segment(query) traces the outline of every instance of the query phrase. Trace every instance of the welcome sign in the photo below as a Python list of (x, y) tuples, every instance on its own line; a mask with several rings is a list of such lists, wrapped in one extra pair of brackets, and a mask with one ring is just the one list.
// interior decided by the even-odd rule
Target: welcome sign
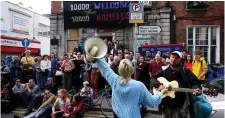
[(87, 28), (115, 28), (124, 27), (128, 25), (129, 25), (129, 7), (130, 1), (114, 1), (116, 2), (108, 1), (63, 1), (64, 21), (64, 30), (68, 29)]

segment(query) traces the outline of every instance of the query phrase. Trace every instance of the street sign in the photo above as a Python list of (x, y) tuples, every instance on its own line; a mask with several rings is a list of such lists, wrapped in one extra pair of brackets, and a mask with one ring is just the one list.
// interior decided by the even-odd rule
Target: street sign
[(160, 26), (139, 26), (139, 34), (158, 34), (162, 31), (161, 30)]
[(28, 38), (24, 38), (22, 41), (22, 45), (26, 48), (30, 45), (30, 40)]
[(151, 38), (151, 35), (147, 34), (138, 34), (137, 37), (139, 39), (147, 38)]
[(129, 14), (130, 12), (129, 17), (129, 23), (144, 23), (144, 5), (139, 3), (130, 3), (129, 8)]

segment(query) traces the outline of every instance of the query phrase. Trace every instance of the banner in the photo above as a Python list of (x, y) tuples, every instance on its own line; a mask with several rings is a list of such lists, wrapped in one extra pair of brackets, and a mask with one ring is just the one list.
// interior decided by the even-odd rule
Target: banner
[(145, 56), (146, 52), (146, 50), (149, 50), (150, 51), (153, 58), (154, 58), (157, 52), (157, 51), (161, 51), (162, 53), (162, 57), (166, 58), (166, 53), (168, 52), (179, 51), (183, 51), (184, 49), (185, 48), (181, 45), (177, 44), (163, 44), (161, 45), (155, 45), (145, 46), (139, 47), (139, 51), (142, 56)]
[(129, 24), (129, 7), (130, 1), (114, 1), (116, 2), (108, 1), (63, 1), (64, 21), (64, 28), (65, 30), (69, 29), (86, 28), (119, 28), (127, 26), (133, 24)]

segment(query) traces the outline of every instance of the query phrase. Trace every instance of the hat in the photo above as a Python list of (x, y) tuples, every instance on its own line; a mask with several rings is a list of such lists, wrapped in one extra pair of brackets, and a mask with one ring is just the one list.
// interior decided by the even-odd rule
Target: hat
[(198, 49), (196, 49), (195, 54), (200, 55), (201, 53), (202, 52)]
[(26, 50), (25, 53), (29, 52), (30, 53), (32, 52), (30, 50)]
[(173, 51), (175, 52), (172, 52), (172, 54), (178, 55), (181, 59), (182, 57), (182, 56), (181, 52), (177, 51)]

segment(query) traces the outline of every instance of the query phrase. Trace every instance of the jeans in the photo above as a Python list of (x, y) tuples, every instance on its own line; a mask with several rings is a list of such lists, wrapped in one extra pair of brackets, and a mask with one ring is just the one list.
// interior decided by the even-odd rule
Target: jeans
[(44, 89), (44, 86), (45, 82), (43, 77), (42, 79), (42, 76), (40, 72), (36, 72), (35, 75), (36, 75), (36, 79), (37, 85), (38, 85), (40, 89)]
[(43, 115), (47, 110), (52, 108), (52, 104), (49, 104), (47, 105), (39, 110), (39, 111), (34, 112), (31, 114), (23, 118), (35, 118), (36, 115), (39, 114), (39, 116)]
[(72, 73), (70, 72), (65, 72), (63, 76), (63, 87), (68, 90), (70, 90), (72, 86)]
[(33, 98), (32, 97), (28, 105), (28, 108), (33, 108), (36, 106), (34, 105), (40, 104), (42, 103), (40, 103), (43, 98), (44, 95), (42, 93), (38, 93), (40, 94), (36, 94)]

